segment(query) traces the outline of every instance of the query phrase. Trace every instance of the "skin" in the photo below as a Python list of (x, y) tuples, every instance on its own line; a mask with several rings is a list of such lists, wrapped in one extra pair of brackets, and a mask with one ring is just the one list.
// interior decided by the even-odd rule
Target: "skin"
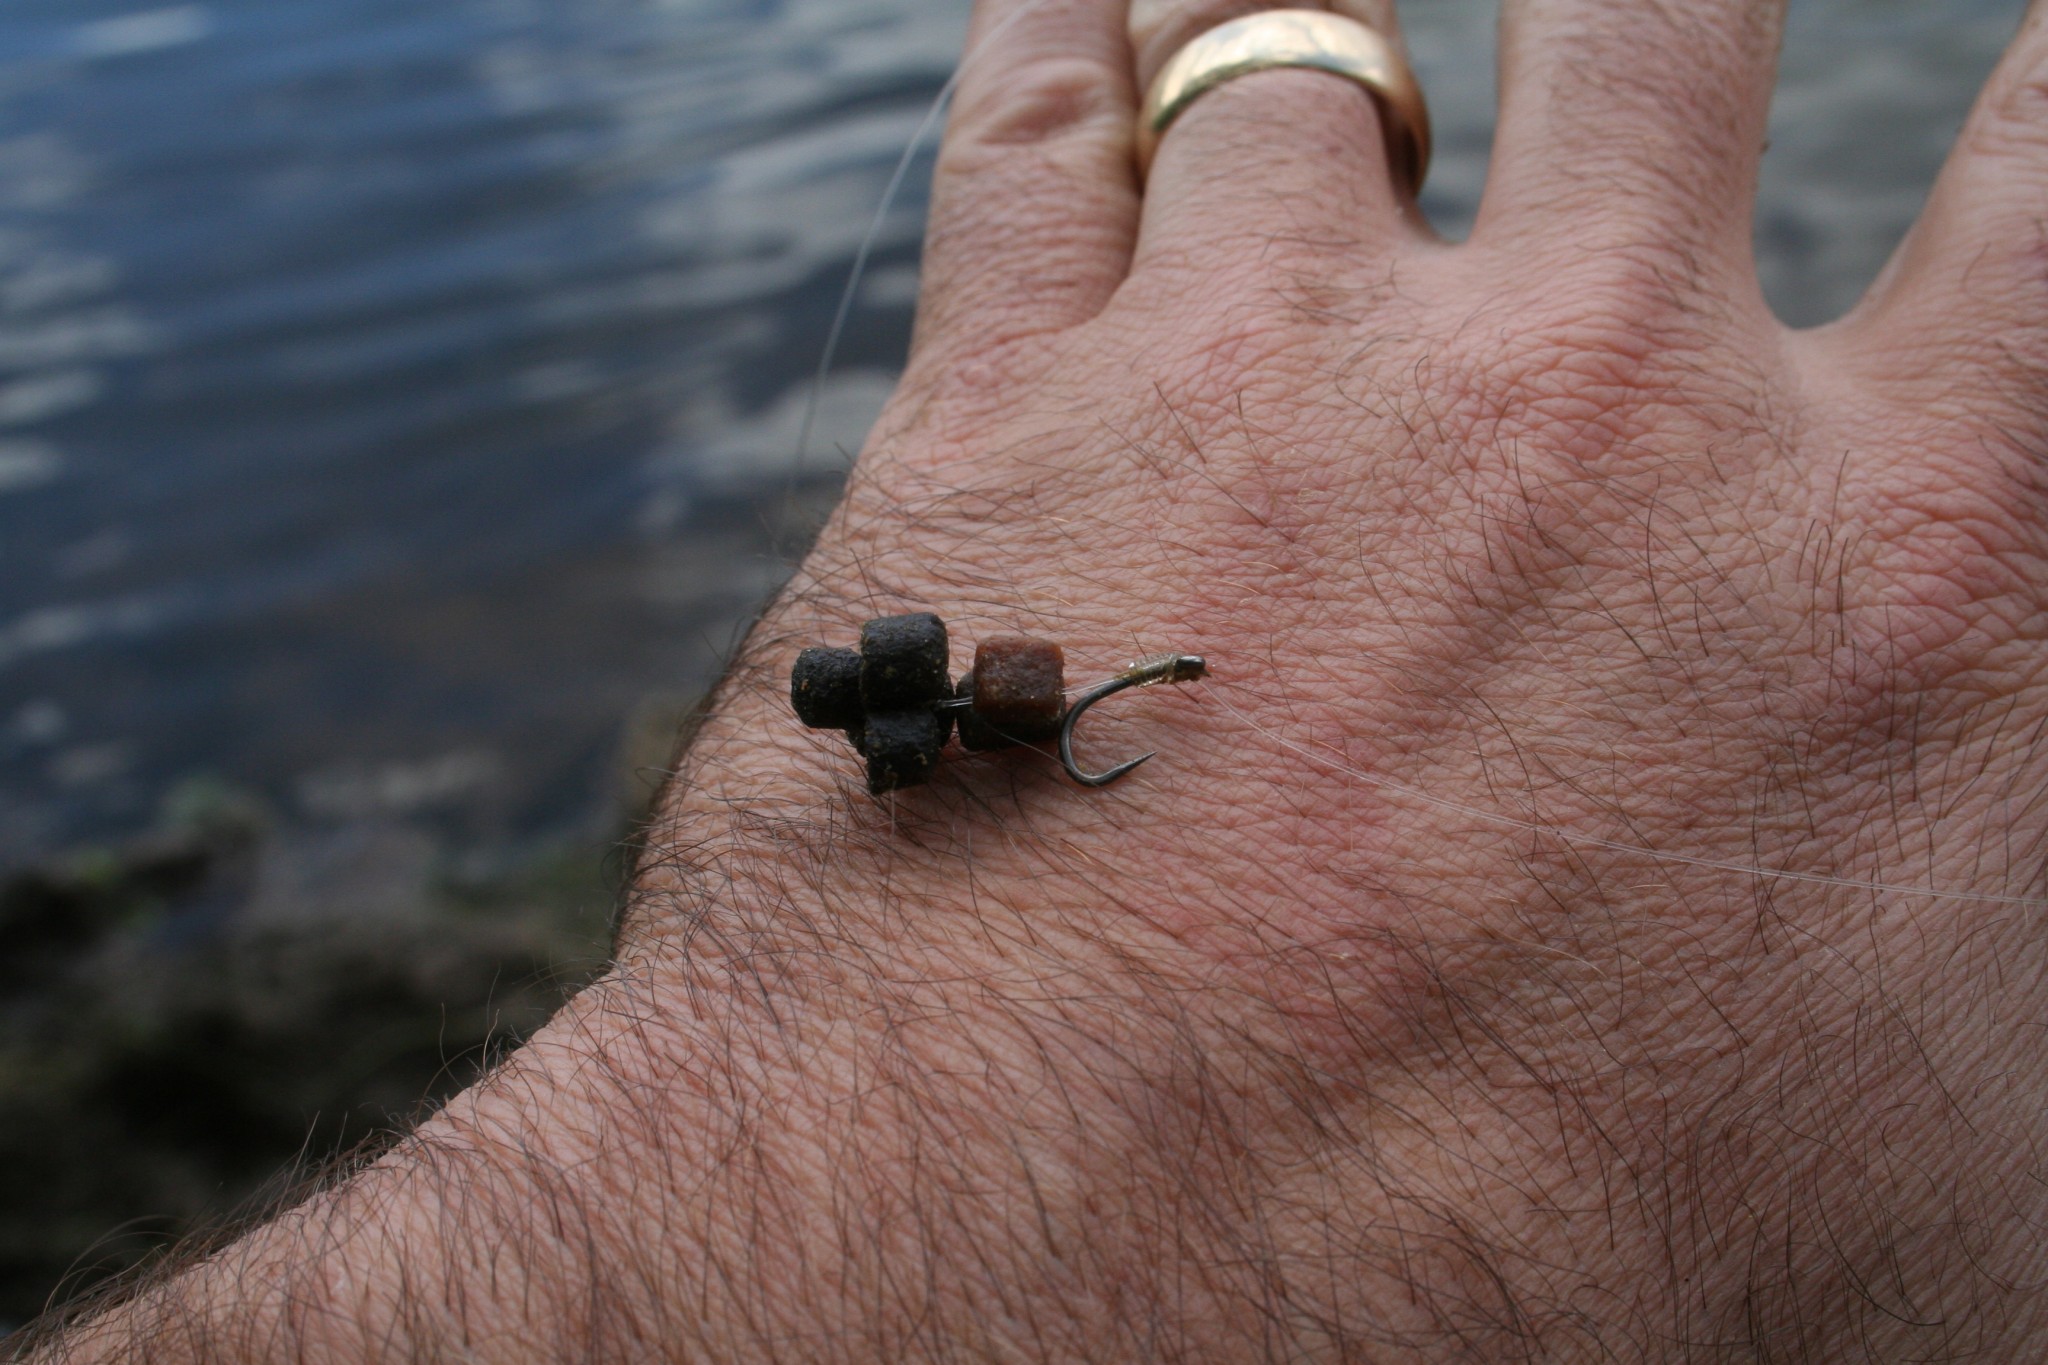
[[(2048, 16), (2031, 13), (1900, 255), (1851, 317), (1813, 332), (1786, 331), (1760, 299), (1748, 233), (1780, 12), (1761, 0), (1505, 0), (1497, 161), (1470, 241), (1441, 244), (1391, 189), (1371, 99), (1326, 75), (1262, 72), (1205, 96), (1170, 133), (1142, 190), (1130, 169), (1130, 117), (1145, 80), (1189, 36), (1249, 6), (1175, 0), (1041, 0), (970, 61), (939, 167), (916, 354), (818, 547), (748, 641), (652, 827), (615, 968), (505, 1067), (371, 1167), (201, 1263), (41, 1342), (39, 1360), (2028, 1360), (2043, 1329), (2044, 941), (2048, 678), (2048, 248)], [(932, 785), (872, 801), (840, 739), (796, 727), (781, 692), (798, 647), (850, 640), (865, 617), (919, 608), (945, 616), (957, 643), (1019, 630), (1061, 640), (1077, 682), (1162, 647), (1207, 655), (1210, 681), (1118, 697), (1084, 725), (1083, 762), (1162, 752), (1118, 787), (1085, 794), (1032, 755), (949, 756)], [(1020, 0), (982, 0), (979, 35), (1008, 20)]]

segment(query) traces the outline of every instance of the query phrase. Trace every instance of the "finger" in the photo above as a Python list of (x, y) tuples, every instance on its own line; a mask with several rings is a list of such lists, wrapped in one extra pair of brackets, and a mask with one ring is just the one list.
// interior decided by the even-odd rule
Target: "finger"
[(2024, 387), (2033, 398), (2048, 367), (2048, 222), (2048, 75), (2048, 4), (2037, 0), (1984, 89), (1930, 195), (1923, 214), (1842, 332), (1865, 353), (1890, 354), (1896, 360), (1885, 379), (1907, 389), (1928, 384), (1947, 397)]
[(1505, 0), (1502, 17), (1500, 111), (1492, 171), (1474, 236), (1526, 241), (1532, 232), (1590, 247), (1646, 247), (1700, 259), (1752, 277), (1751, 220), (1783, 21), (1783, 0)]
[(920, 346), (938, 337), (950, 351), (972, 350), (1077, 324), (1096, 315), (1127, 274), (1138, 217), (1138, 193), (1130, 158), (1135, 105), (1131, 56), (1119, 0), (982, 0), (976, 10), (952, 113), (935, 172), (918, 326)]
[[(1199, 98), (1166, 130), (1146, 184), (1144, 214), (1135, 271), (1161, 261), (1194, 258), (1208, 271), (1218, 254), (1243, 259), (1267, 256), (1275, 243), (1356, 257), (1426, 234), (1390, 163), (1382, 112), (1372, 94), (1352, 80), (1317, 71), (1277, 70), (1236, 77)], [(1181, 47), (1210, 28), (1266, 7), (1237, 0), (1135, 0), (1132, 11), (1132, 41), (1141, 80), (1148, 84)], [(1342, 0), (1323, 6), (1368, 25), (1398, 47), (1400, 38), (1391, 0)]]

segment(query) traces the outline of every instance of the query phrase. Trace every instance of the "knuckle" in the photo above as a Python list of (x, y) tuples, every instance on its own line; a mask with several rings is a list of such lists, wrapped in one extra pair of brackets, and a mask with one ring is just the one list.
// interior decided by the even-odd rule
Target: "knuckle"
[(1213, 415), (1231, 414), (1243, 406), (1269, 400), (1291, 410), (1300, 406), (1302, 396), (1314, 390), (1316, 376), (1327, 363), (1334, 337), (1324, 322), (1285, 302), (1276, 307), (1265, 263), (1217, 262), (1206, 252), (1195, 252), (1182, 261), (1152, 263), (1147, 293), (1138, 303), (1156, 338), (1132, 355), (1137, 371), (1156, 378), (1161, 392), (1179, 411)]
[(1093, 263), (1114, 255), (1119, 245), (1098, 216), (1077, 205), (1017, 215), (1002, 214), (1000, 203), (954, 206), (934, 215), (928, 233), (917, 328), (920, 347), (928, 338), (943, 337), (946, 347), (976, 349), (1037, 327), (1040, 319), (1063, 310), (1067, 303), (1088, 296), (1096, 275)]
[(2048, 459), (2039, 421), (1987, 422), (1981, 397), (1963, 386), (1940, 401), (1904, 397), (1872, 404), (1836, 429), (1833, 444), (1855, 451), (1832, 481), (1815, 486), (1814, 502), (1828, 509), (1825, 553), (1808, 550), (1811, 566), (1804, 575), (1821, 596), (1846, 611), (1854, 658), (1880, 661), (1895, 686), (1912, 695), (1954, 695), (1978, 687), (2016, 660), (2032, 664), (2048, 631), (2048, 537)]
[(1077, 135), (1092, 137), (1123, 124), (1123, 80), (1098, 61), (1076, 56), (1053, 56), (1026, 63), (1009, 73), (985, 97), (958, 105), (940, 159), (941, 171), (973, 170), (985, 158), (1014, 148), (1050, 145)]
[(1518, 460), (1557, 460), (1568, 478), (1593, 470), (1619, 473), (1673, 455), (1673, 440), (1687, 438), (1673, 396), (1681, 395), (1721, 418), (1728, 414), (1698, 358), (1708, 343), (1709, 326), (1679, 292), (1662, 283), (1663, 265), (1657, 261), (1609, 262), (1591, 277), (1573, 280), (1518, 314), (1515, 328), (1468, 336), (1452, 354), (1446, 382), (1455, 400), (1454, 434), (1468, 444), (1515, 451)]
[(2037, 531), (2005, 501), (1936, 477), (1886, 489), (1871, 501), (1868, 540), (1860, 548), (1871, 585), (1857, 622), (1863, 656), (1890, 661), (1894, 674), (1913, 692), (1967, 691), (2002, 672), (1995, 664), (2018, 644), (2030, 659), (2042, 641), (2041, 583), (2048, 580), (2048, 560)]

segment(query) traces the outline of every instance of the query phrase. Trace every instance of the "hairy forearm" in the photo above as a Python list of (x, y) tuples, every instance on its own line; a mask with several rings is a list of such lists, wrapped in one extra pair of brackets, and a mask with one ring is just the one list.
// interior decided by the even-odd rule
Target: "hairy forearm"
[[(2006, 1049), (1942, 1056), (1943, 1030), (1887, 1003), (1983, 979), (1983, 957), (2020, 932), (2017, 912), (1982, 913), (1969, 933), (1921, 904), (1877, 908), (1852, 888), (1770, 881), (1442, 818), (1442, 807), (1393, 801), (1333, 816), (1287, 748), (1188, 780), (1220, 722), (1181, 719), (1174, 819), (1113, 794), (1081, 795), (1019, 754), (970, 766), (956, 787), (872, 802), (838, 741), (791, 724), (777, 676), (798, 642), (831, 637), (834, 626), (795, 597), (752, 640), (649, 833), (615, 968), (500, 1070), (367, 1171), (47, 1348), (48, 1359), (254, 1360), (581, 1359), (654, 1352), (721, 1360), (1162, 1358), (1232, 1360), (1390, 1348), (1480, 1359), (1666, 1349), (1690, 1336), (1756, 1335), (1809, 1345), (1914, 1334), (1908, 1312), (1945, 1311), (1991, 1335), (2025, 1325), (1982, 1287), (2023, 1267), (2027, 1087)], [(1481, 804), (1499, 791), (1440, 756), (1431, 792)], [(1946, 1109), (1954, 1121), (1893, 1129), (1884, 1116)]]
[(1148, 1244), (1183, 1153), (1163, 1151), (1159, 1060), (1197, 1048), (1196, 1028), (1163, 977), (1140, 990), (1115, 966), (1097, 908), (1068, 905), (955, 849), (932, 849), (865, 802), (848, 811), (828, 754), (804, 743), (800, 766), (773, 758), (791, 725), (749, 745), (761, 716), (714, 716), (689, 790), (677, 796), (640, 876), (616, 968), (496, 1074), (354, 1180), (313, 1198), (210, 1261), (156, 1284), (49, 1350), (49, 1358), (178, 1360), (563, 1359), (661, 1347), (716, 1359), (909, 1359), (925, 1353), (1072, 1355), (1111, 1318), (1156, 1319), (1167, 1308)]

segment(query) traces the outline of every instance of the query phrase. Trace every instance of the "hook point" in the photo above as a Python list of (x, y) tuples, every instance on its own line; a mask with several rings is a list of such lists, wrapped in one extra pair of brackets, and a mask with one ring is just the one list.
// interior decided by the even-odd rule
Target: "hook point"
[(1090, 774), (1080, 769), (1077, 765), (1070, 762), (1066, 764), (1067, 771), (1072, 778), (1082, 785), (1093, 788), (1105, 787), (1117, 781), (1156, 756), (1156, 750), (1117, 765), (1101, 773)]

